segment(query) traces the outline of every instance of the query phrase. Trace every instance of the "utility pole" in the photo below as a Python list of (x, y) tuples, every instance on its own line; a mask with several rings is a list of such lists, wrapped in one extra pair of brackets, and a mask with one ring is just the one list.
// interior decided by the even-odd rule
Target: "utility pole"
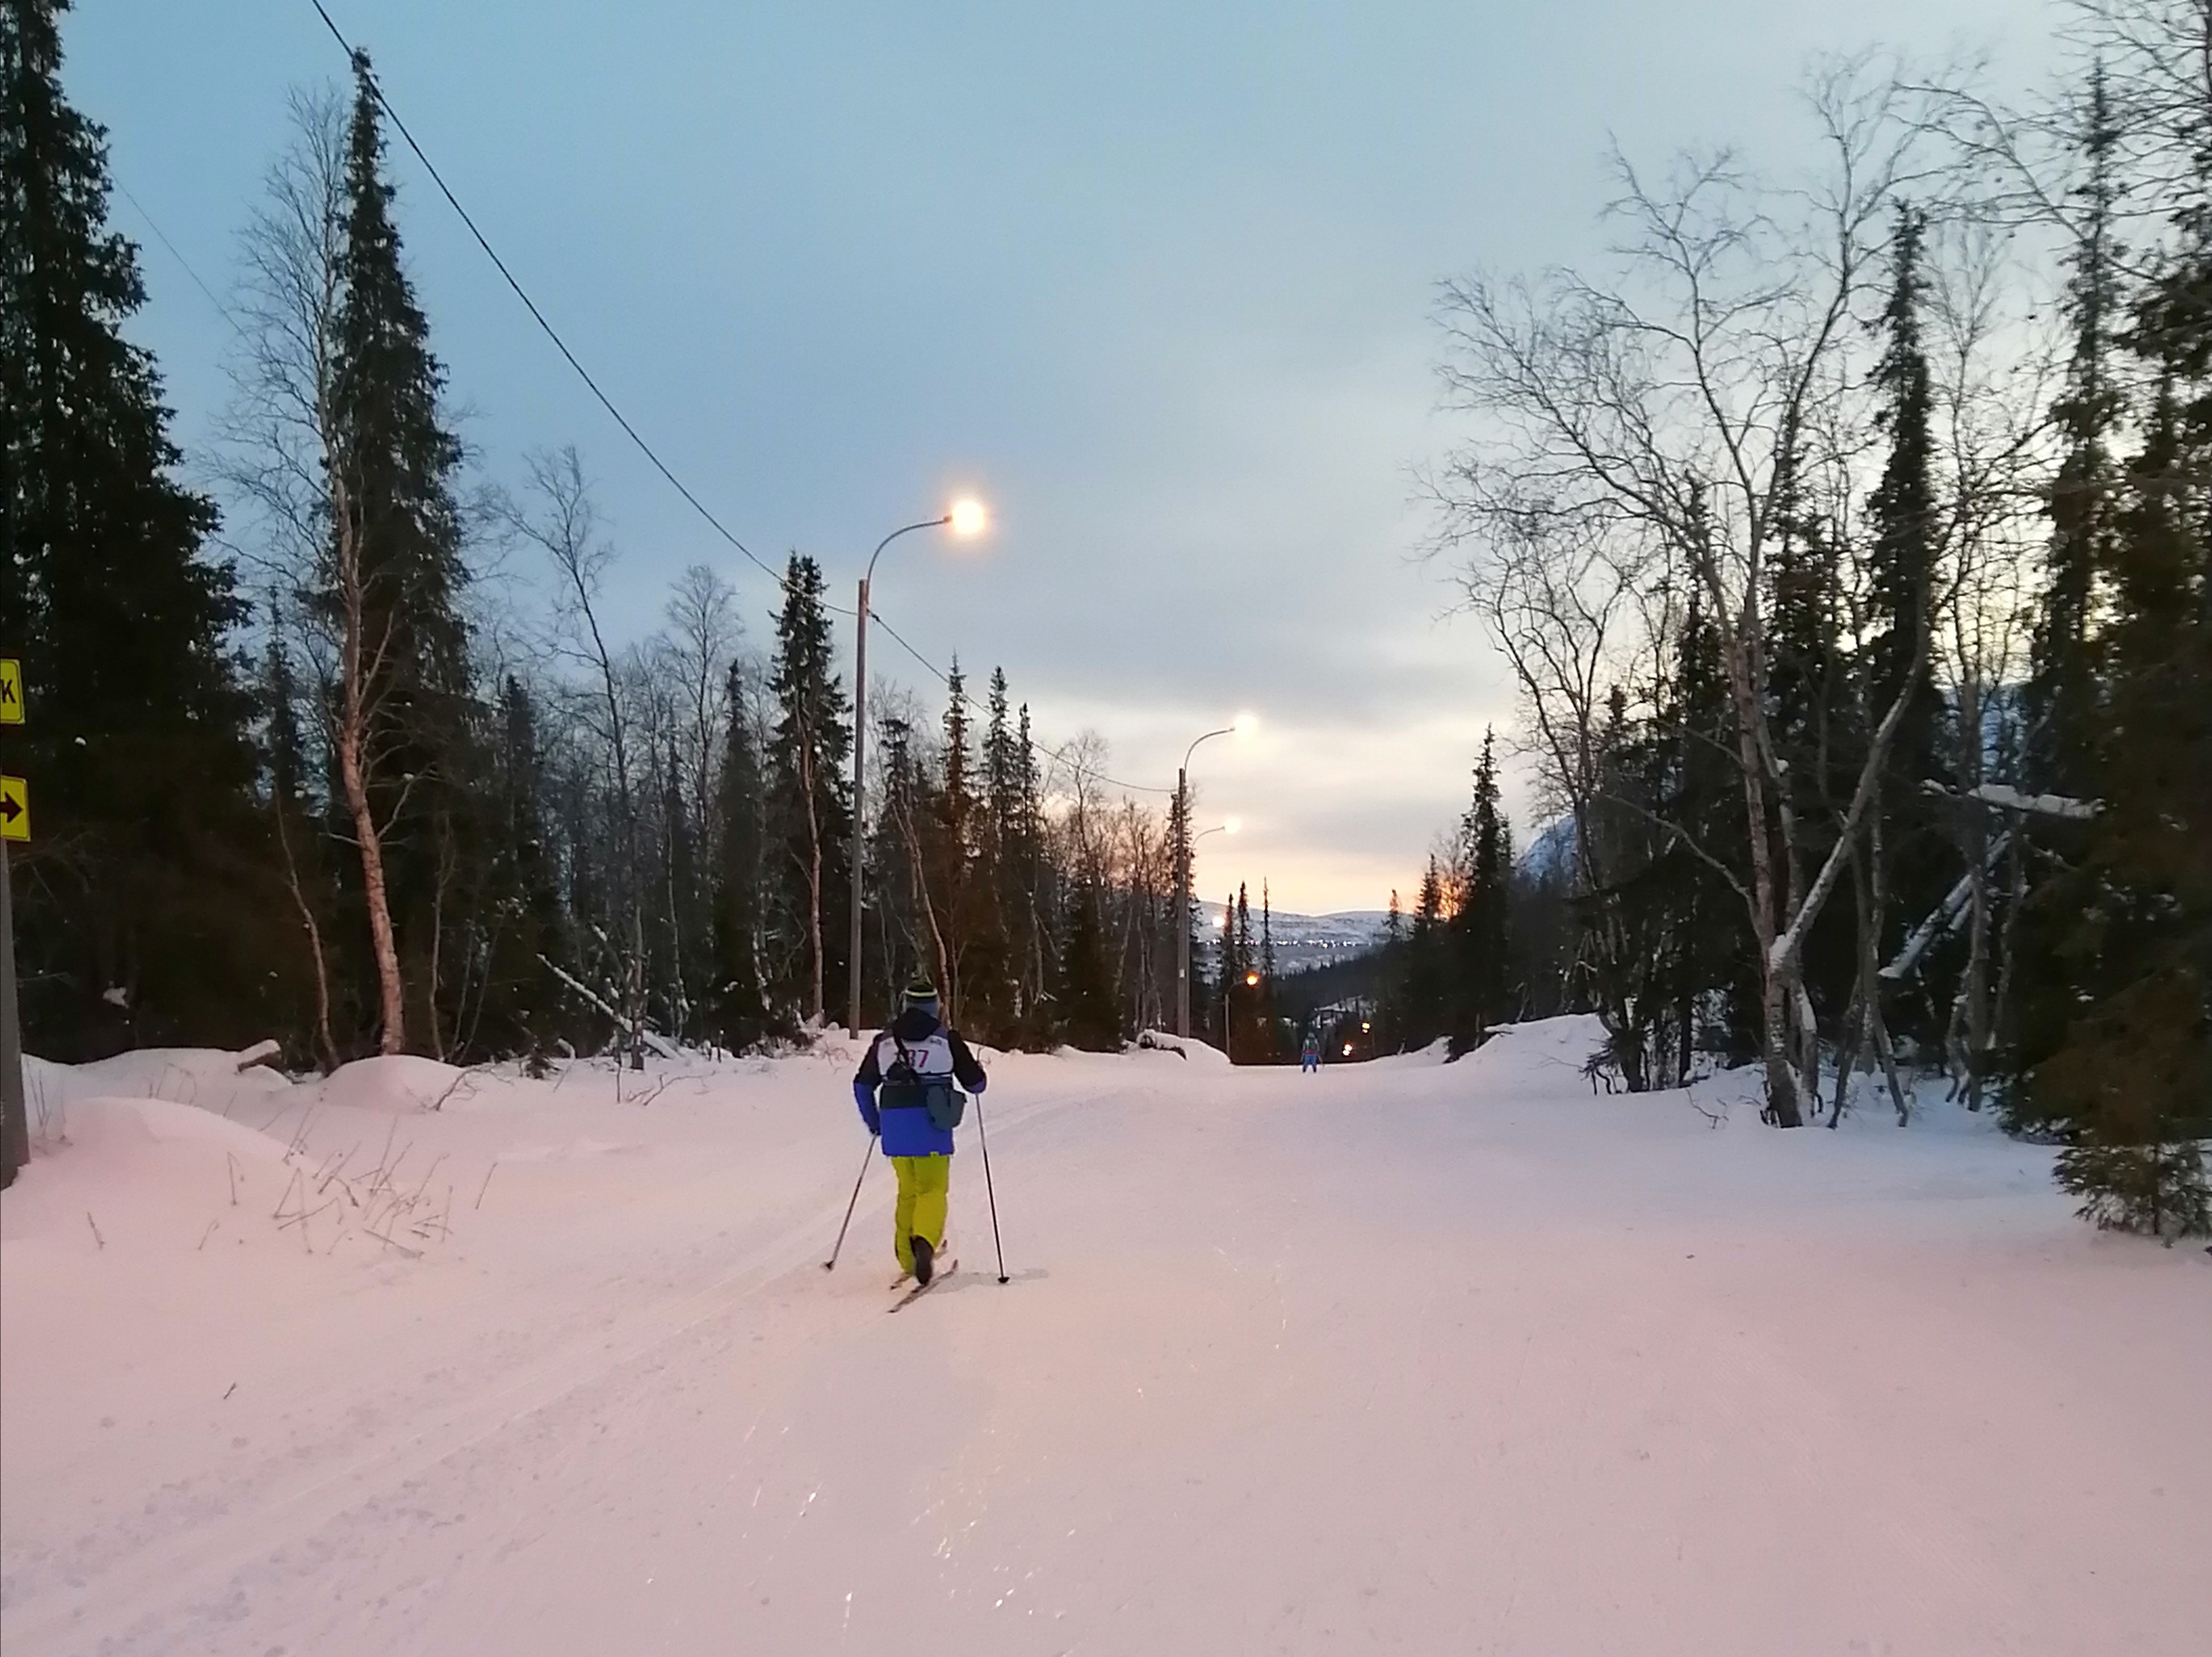
[(865, 828), (865, 758), (866, 741), (866, 643), (872, 573), (874, 561), (872, 557), (868, 571), (859, 580), (857, 605), (853, 773), (853, 819), (850, 854), (852, 889), (849, 944), (849, 985), (848, 1030), (853, 1041), (862, 1039), (861, 1017)]
[(17, 1170), (29, 1162), (28, 1127), (21, 1068), (12, 907), (12, 878), (6, 839), (0, 839), (0, 1118), (4, 1118), (4, 1148), (0, 1148), (0, 1188), (12, 1184)]
[[(29, 839), (27, 782), (22, 777), (0, 776), (0, 1188), (12, 1185), (17, 1171), (30, 1161), (28, 1125), (22, 1077), (17, 980), (15, 969), (9, 841)], [(26, 720), (20, 662), (14, 659), (0, 659), (0, 725), (20, 725)]]
[(1191, 838), (1186, 768), (1179, 768), (1175, 806), (1176, 851), (1176, 1006), (1175, 1033), (1180, 1039), (1190, 1036), (1190, 884)]

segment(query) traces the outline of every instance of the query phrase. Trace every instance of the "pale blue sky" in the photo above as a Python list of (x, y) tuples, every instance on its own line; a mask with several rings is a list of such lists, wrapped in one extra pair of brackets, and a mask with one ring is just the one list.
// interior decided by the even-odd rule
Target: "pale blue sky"
[[(2009, 80), (2046, 63), (2047, 0), (1872, 0), (1838, 8), (1730, 0), (1154, 3), (728, 3), (726, 0), (325, 0), (342, 28), (373, 52), (389, 97), (578, 355), (722, 520), (774, 563), (793, 546), (819, 556), (842, 593), (878, 537), (971, 485), (994, 502), (1000, 524), (983, 556), (956, 559), (911, 537), (884, 560), (877, 608), (940, 662), (957, 651), (978, 678), (1001, 662), (1050, 738), (1095, 725), (1123, 777), (1166, 782), (1188, 737), (1248, 706), (1267, 721), (1256, 744), (1206, 750), (1207, 816), (1240, 815), (1247, 832), (1205, 842), (1201, 890), (1269, 877), (1286, 908), (1380, 907), (1458, 811), (1483, 723), (1511, 717), (1498, 667), (1471, 622), (1438, 620), (1449, 591), (1416, 556), (1427, 523), (1411, 474), (1452, 440), (1433, 404), (1432, 283), (1468, 268), (1529, 269), (1596, 252), (1609, 137), (1636, 155), (1718, 140), (1785, 164), (1801, 150), (1791, 86), (1809, 53), (1884, 42), (1925, 53), (1990, 47)], [(309, 0), (82, 0), (65, 32), (70, 96), (112, 131), (113, 172), (218, 294), (231, 282), (237, 228), (284, 133), (285, 88), (344, 70)], [(757, 641), (775, 594), (651, 473), (553, 352), (403, 149), (394, 149), (410, 263), (484, 471), (510, 480), (532, 445), (579, 443), (624, 551), (621, 624), (653, 626), (667, 577), (703, 559), (737, 580)], [(137, 332), (160, 352), (186, 444), (201, 442), (222, 398), (223, 320), (119, 195), (117, 222), (142, 241), (152, 301)], [(884, 670), (921, 686), (920, 671), (886, 650)]]

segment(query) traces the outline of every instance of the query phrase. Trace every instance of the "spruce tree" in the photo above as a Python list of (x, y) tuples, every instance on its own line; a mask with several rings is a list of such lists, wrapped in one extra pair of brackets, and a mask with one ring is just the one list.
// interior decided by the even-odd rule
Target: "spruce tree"
[(1276, 961), (1272, 933), (1272, 901), (1270, 884), (1264, 879), (1259, 968), (1261, 980), (1258, 991), (1255, 1017), (1258, 1036), (1257, 1063), (1278, 1063), (1285, 1055), (1281, 1053), (1279, 1024), (1276, 1002), (1277, 985)]
[(788, 561), (770, 685), (777, 712), (768, 768), (770, 880), (775, 914), (789, 939), (771, 979), (780, 1002), (818, 1022), (826, 1016), (828, 986), (842, 980), (849, 946), (851, 798), (848, 767), (852, 740), (849, 699), (834, 669), (821, 571), (815, 560), (793, 553)]
[[(991, 746), (994, 730), (1003, 743), (1008, 707), (1003, 671), (994, 671), (987, 699), (984, 731), (969, 766), (958, 841), (963, 863), (958, 926), (961, 932), (963, 1029), (999, 1045), (1012, 1045), (1014, 999), (1008, 945), (1000, 901), (1001, 882)], [(963, 752), (969, 742), (969, 718), (964, 712), (960, 727)]]
[(345, 223), (337, 274), (341, 286), (331, 381), (331, 537), (319, 602), (342, 644), (335, 736), (342, 800), (359, 856), (362, 905), (377, 988), (380, 1049), (388, 1054), (408, 1047), (410, 1011), (435, 1023), (428, 961), (439, 946), (440, 822), (452, 822), (470, 763), (468, 633), (457, 606), (466, 580), (453, 483), (463, 454), (440, 409), (445, 380), (403, 259), (374, 74), (366, 53), (354, 54), (355, 104), (347, 140)]
[[(1870, 931), (1861, 950), (1884, 959), (1892, 941), (1941, 900), (1953, 877), (1953, 862), (1922, 786), (1949, 779), (1945, 701), (1936, 683), (1929, 646), (1934, 616), (1938, 530), (1933, 458), (1933, 392), (1921, 325), (1927, 282), (1923, 269), (1926, 215), (1910, 206), (1900, 209), (1892, 252), (1894, 276), (1881, 322), (1887, 345), (1873, 376), (1884, 404), (1878, 420), (1889, 444), (1882, 474), (1867, 504), (1874, 537), (1867, 559), (1869, 636), (1860, 664), (1863, 683), (1860, 752), (1900, 695), (1907, 701), (1884, 767), (1881, 793), (1867, 815), (1870, 835), (1868, 853), (1873, 901), (1864, 912)], [(1941, 1033), (1923, 1027), (1917, 1034), (1931, 1041)], [(1963, 732), (1959, 740), (1978, 742), (1980, 732)]]
[(1231, 893), (1224, 901), (1219, 950), (1219, 981), (1218, 1018), (1222, 1050), (1235, 1063), (1239, 1054), (1239, 1017), (1246, 987), (1243, 981), (1248, 966), (1239, 940), (1237, 923), (1237, 894)]
[(1206, 953), (1212, 943), (1202, 906), (1194, 893), (1188, 912), (1190, 963), (1191, 1034), (1198, 1039), (1224, 1048), (1218, 1017), (1220, 986), (1206, 972)]
[(313, 798), (307, 786), (308, 768), (299, 709), (301, 695), (281, 622), (281, 610), (272, 604), (270, 633), (265, 647), (259, 699), (265, 723), (263, 742), (268, 812), (304, 945), (299, 974), (311, 986), (314, 1003), (309, 1020), (315, 1059), (327, 1074), (339, 1064), (333, 1029), (332, 986), (326, 938), (329, 917)]
[(734, 662), (728, 667), (723, 753), (718, 775), (717, 823), (720, 838), (712, 855), (711, 962), (708, 1012), (717, 1040), (733, 1053), (755, 1047), (773, 1032), (762, 964), (762, 931), (763, 923), (763, 853), (764, 803), (762, 759), (754, 735), (750, 695), (740, 668)]
[[(2131, 482), (2136, 501), (2119, 535), (2106, 701), (2110, 721), (2098, 772), (2102, 807), (2089, 830), (2084, 861), (2039, 891), (2034, 905), (2069, 974), (2028, 1008), (2028, 1066), (2017, 1122), (2061, 1134), (2057, 1179), (2100, 1225), (2169, 1234), (2212, 1233), (2212, 1199), (2199, 1142), (2212, 1133), (2212, 629), (2203, 604), (2211, 524), (2199, 480), (2212, 460), (2212, 404), (2199, 388), (2189, 408), (2170, 360)], [(2055, 1048), (2038, 1053), (2037, 1031), (2063, 1029)]]
[(1372, 1021), (1375, 1051), (1394, 1053), (1404, 1051), (1402, 998), (1406, 946), (1406, 923), (1400, 892), (1394, 887), (1389, 894), (1385, 919), (1376, 1003)]
[(2070, 252), (2065, 307), (2074, 341), (2063, 395), (2053, 404), (2052, 416), (2065, 446), (2050, 498), (2046, 594), (2034, 630), (2026, 696), (2027, 724), (2024, 771), (2032, 789), (2072, 796), (2087, 792), (2097, 732), (2096, 622), (2099, 594), (2111, 576), (2115, 507), (2112, 440), (2124, 403), (2110, 360), (2121, 306), (2115, 218), (2118, 194), (2114, 154), (2119, 137), (2102, 66), (2093, 72), (2081, 143), (2085, 173), (2079, 231)]
[(1492, 732), (1487, 729), (1474, 775), (1473, 799), (1462, 827), (1462, 860), (1466, 877), (1461, 905), (1447, 924), (1450, 968), (1448, 974), (1446, 1030), (1455, 1058), (1486, 1041), (1492, 1027), (1510, 1017), (1512, 857), (1510, 830), (1503, 813)]
[(1237, 1017), (1232, 1026), (1232, 1059), (1240, 1063), (1261, 1063), (1258, 1045), (1261, 1010), (1260, 960), (1254, 939), (1246, 883), (1239, 882), (1235, 917), (1238, 970), (1234, 989)]
[(1058, 877), (1045, 853), (1045, 825), (1040, 776), (1028, 705), (1019, 707), (1014, 750), (1017, 761), (1012, 815), (1004, 833), (1009, 898), (1006, 905), (1016, 974), (1025, 987), (1024, 1005), (1018, 1011), (1018, 1025), (1023, 1042), (1042, 1050), (1055, 1039), (1057, 1017), (1048, 990), (1057, 970), (1054, 930), (1047, 919), (1059, 909)]
[[(2199, 203), (2180, 217), (2180, 246), (2139, 304), (2129, 346), (2157, 377), (2142, 446), (2128, 470), (2129, 504), (2115, 534), (2112, 624), (2102, 652), (2106, 669), (2096, 777), (2100, 801), (2081, 862), (2043, 888), (2033, 906), (2070, 970), (2071, 985), (2028, 1010), (2026, 1087), (2015, 1119), (2063, 1137), (2057, 1176), (2098, 1224), (2172, 1235), (2212, 1233), (2212, 1197), (2200, 1144), (2212, 1132), (2212, 150), (2199, 154)], [(2055, 1048), (2038, 1052), (2037, 1033), (2063, 1028)]]
[(1445, 1033), (1450, 969), (1442, 870), (1432, 854), (1426, 865), (1407, 944), (1399, 998), (1399, 1017), (1402, 1043), (1407, 1049), (1424, 1049)]
[(573, 959), (544, 817), (544, 778), (535, 702), (520, 678), (510, 673), (502, 683), (498, 710), (497, 739), (489, 780), (489, 857), (482, 901), (486, 981), (471, 1047), (488, 1053), (523, 1055), (533, 1071), (541, 1071), (556, 1046), (564, 995), (556, 969), (573, 970)]
[(1098, 891), (1091, 881), (1077, 881), (1069, 899), (1060, 1001), (1061, 1024), (1067, 1041), (1082, 1051), (1119, 1052), (1122, 1042), (1123, 1027), (1113, 990), (1110, 968), (1107, 959)]
[(702, 930), (696, 936), (691, 928), (692, 896), (698, 886), (700, 853), (694, 837), (695, 816), (684, 795), (683, 767), (672, 742), (653, 754), (659, 796), (658, 855), (649, 890), (657, 895), (653, 909), (657, 983), (664, 1005), (665, 1029), (678, 1041), (691, 1037), (695, 1009), (693, 998), (703, 981), (701, 947), (706, 941)]
[[(1857, 778), (1850, 755), (1860, 729), (1853, 703), (1852, 664), (1845, 650), (1844, 546), (1827, 525), (1802, 507), (1792, 464), (1778, 479), (1777, 529), (1771, 568), (1768, 686), (1774, 742), (1787, 768), (1780, 784), (1801, 822), (1833, 821), (1846, 811)], [(1729, 757), (1735, 730), (1717, 635), (1701, 594), (1693, 586), (1671, 690), (1680, 750), (1682, 792), (1700, 844), (1711, 851), (1741, 844), (1741, 781)], [(1837, 1005), (1850, 995), (1858, 974), (1854, 914), (1849, 906), (1826, 904), (1803, 945), (1802, 974), (1816, 1009)], [(1742, 1023), (1738, 1056), (1747, 1058), (1757, 1046), (1756, 968), (1744, 936), (1723, 944), (1719, 934), (1740, 932), (1741, 901), (1722, 885), (1729, 916), (1708, 915), (1691, 923), (1723, 950), (1745, 956), (1750, 978), (1740, 983), (1731, 973), (1731, 1026)], [(1718, 878), (1706, 865), (1697, 876), (1684, 871), (1683, 886)], [(1717, 801), (1729, 812), (1725, 820), (1706, 810)], [(1708, 974), (1703, 987), (1717, 987), (1721, 980)]]
[(948, 674), (948, 699), (941, 723), (943, 740), (939, 782), (930, 824), (929, 892), (937, 913), (943, 962), (939, 986), (949, 1017), (958, 1017), (976, 1034), (981, 1031), (968, 1005), (968, 972), (984, 907), (973, 880), (978, 817), (970, 711), (965, 690), (965, 679), (956, 656)]
[(2212, 148), (2197, 149), (2190, 202), (2177, 216), (2174, 249), (2138, 301), (2124, 344), (2154, 377), (2142, 446), (2128, 469), (2112, 544), (2111, 619), (2098, 651), (2104, 678), (2094, 760), (2098, 807), (2079, 860), (2039, 889), (2029, 906), (2030, 925), (2065, 968), (2063, 980), (2033, 983), (2021, 1012), (2021, 1085), (2009, 1099), (2014, 1124), (2053, 1132), (2063, 1141), (2057, 1176), (2097, 1224), (2171, 1235), (2212, 1233), (2212, 1196), (2201, 1144), (2212, 1132), (2212, 494), (2203, 481), (2212, 475)]
[[(1739, 924), (1741, 901), (1723, 875), (1679, 839), (1670, 839), (1662, 853), (1674, 920), (1661, 996), (1674, 1022), (1672, 1078), (1654, 1076), (1653, 1085), (1686, 1084), (1701, 1039), (1699, 1007), (1710, 995), (1722, 997), (1725, 1026), (1716, 1033), (1730, 1062), (1747, 1062), (1758, 1052), (1758, 969), (1751, 938)], [(1729, 755), (1734, 727), (1719, 636), (1699, 596), (1690, 604), (1678, 648), (1670, 698), (1666, 815), (1700, 847), (1732, 862), (1740, 881), (1747, 878), (1733, 828), (1741, 818), (1741, 778)], [(1839, 921), (1825, 929), (1817, 926), (1806, 950), (1808, 989), (1823, 1001), (1849, 993), (1851, 928)], [(1816, 738), (1799, 758), (1808, 775), (1818, 776), (1823, 756), (1818, 737), (1827, 727), (1829, 705), (1824, 691), (1808, 733)], [(1833, 811), (1841, 808), (1849, 789), (1823, 778), (1810, 800)], [(1824, 673), (1841, 673), (1832, 650), (1824, 647), (1816, 659)]]
[(912, 727), (902, 719), (884, 719), (881, 725), (879, 805), (868, 849), (873, 925), (864, 935), (864, 946), (873, 958), (866, 981), (879, 992), (887, 1010), (896, 1008), (902, 987), (919, 976), (934, 980), (943, 994), (937, 938), (938, 919), (932, 910), (928, 884), (929, 834), (936, 808), (935, 791), (914, 750)]
[(22, 660), (30, 719), (8, 743), (35, 791), (37, 838), (19, 861), (17, 925), (26, 1046), (55, 1059), (89, 1059), (134, 1041), (246, 1042), (265, 1034), (277, 1011), (265, 988), (296, 960), (296, 927), (268, 831), (253, 805), (249, 699), (226, 635), (244, 616), (228, 568), (202, 555), (217, 518), (211, 502), (180, 486), (155, 363), (121, 331), (145, 300), (134, 246), (109, 229), (106, 133), (69, 106), (59, 83), (61, 0), (14, 0), (0, 8), (0, 648)]
[(1878, 421), (1889, 443), (1883, 470), (1867, 505), (1874, 537), (1867, 557), (1869, 627), (1864, 666), (1869, 683), (1867, 718), (1876, 722), (1901, 693), (1910, 700), (1891, 749), (1889, 771), (1908, 790), (1943, 770), (1943, 703), (1929, 654), (1936, 587), (1938, 524), (1933, 462), (1933, 391), (1921, 325), (1928, 281), (1923, 271), (1926, 215), (1914, 208), (1901, 209), (1893, 247), (1893, 274), (1891, 294), (1880, 320), (1887, 345), (1873, 376), (1884, 404)]
[(982, 752), (982, 786), (976, 813), (975, 881), (977, 888), (976, 964), (970, 976), (975, 1029), (986, 1039), (1012, 1047), (1023, 1041), (1026, 1004), (1023, 966), (1027, 955), (1024, 915), (1029, 899), (1021, 880), (1026, 837), (1022, 804), (1023, 750), (1011, 725), (1012, 711), (1004, 669), (994, 669), (990, 683)]

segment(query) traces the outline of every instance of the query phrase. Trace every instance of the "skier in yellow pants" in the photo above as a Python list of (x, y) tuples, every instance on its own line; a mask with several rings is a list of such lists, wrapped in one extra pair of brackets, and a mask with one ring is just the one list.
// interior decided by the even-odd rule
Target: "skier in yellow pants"
[(943, 1024), (938, 991), (926, 981), (908, 987), (899, 1017), (872, 1041), (854, 1079), (854, 1099), (864, 1120), (893, 1163), (899, 1181), (893, 1247), (901, 1269), (925, 1286), (933, 1279), (944, 1240), (954, 1130), (960, 1120), (966, 1101), (955, 1084), (979, 1095), (988, 1083), (985, 1073), (959, 1035)]

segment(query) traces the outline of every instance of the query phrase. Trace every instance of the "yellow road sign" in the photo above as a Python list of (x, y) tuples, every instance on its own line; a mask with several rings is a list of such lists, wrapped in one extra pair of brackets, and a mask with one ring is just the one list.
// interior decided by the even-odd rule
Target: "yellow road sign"
[(30, 836), (27, 779), (16, 776), (0, 774), (0, 839), (28, 842)]
[(0, 658), (0, 725), (21, 725), (26, 720), (20, 662), (17, 659)]

